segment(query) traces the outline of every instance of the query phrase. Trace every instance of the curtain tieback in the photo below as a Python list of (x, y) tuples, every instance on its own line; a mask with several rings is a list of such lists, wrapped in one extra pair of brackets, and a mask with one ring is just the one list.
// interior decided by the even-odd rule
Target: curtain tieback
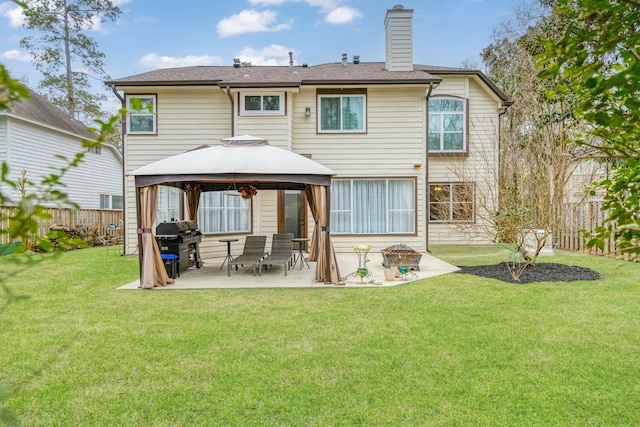
[(152, 230), (149, 228), (138, 228), (137, 230), (137, 234), (141, 234), (152, 233)]

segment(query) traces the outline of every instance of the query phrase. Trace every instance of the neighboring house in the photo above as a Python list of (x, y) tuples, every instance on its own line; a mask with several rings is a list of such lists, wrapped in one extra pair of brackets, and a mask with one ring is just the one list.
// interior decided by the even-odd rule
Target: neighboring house
[[(8, 162), (10, 169), (9, 177), (15, 181), (19, 180), (24, 169), (28, 181), (39, 184), (42, 179), (66, 163), (56, 156), (63, 156), (71, 160), (78, 153), (87, 149), (82, 147), (81, 139), (95, 140), (95, 136), (80, 122), (70, 117), (61, 109), (30, 89), (30, 98), (23, 99), (15, 103), (7, 110), (0, 110), (0, 161)], [(122, 156), (117, 147), (107, 144), (100, 147), (90, 149), (78, 167), (72, 168), (60, 180), (67, 186), (59, 189), (67, 193), (69, 200), (77, 204), (83, 209), (122, 209), (123, 175), (123, 163)], [(0, 183), (0, 191), (15, 201), (21, 195), (6, 184)]]
[[(123, 93), (128, 113), (124, 146), (126, 173), (150, 163), (204, 145), (220, 144), (219, 139), (246, 134), (267, 138), (271, 144), (312, 158), (335, 172), (331, 188), (331, 232), (336, 252), (353, 252), (353, 245), (370, 244), (377, 250), (400, 242), (422, 252), (431, 244), (478, 244), (491, 243), (480, 210), (493, 207), (497, 191), (499, 113), (512, 102), (480, 71), (413, 64), (412, 10), (397, 6), (386, 12), (386, 62), (361, 62), (356, 55), (350, 63), (345, 53), (340, 62), (317, 65), (285, 66), (242, 66), (237, 58), (232, 66), (203, 66), (156, 70), (110, 81), (106, 84)], [(251, 201), (218, 193), (202, 193), (198, 223), (205, 236), (201, 248), (204, 257), (224, 256), (225, 244), (218, 241), (224, 236), (292, 232), (297, 236), (309, 236), (314, 222), (298, 191), (260, 191)], [(185, 218), (184, 201), (176, 188), (162, 187), (158, 204), (158, 221)], [(136, 251), (136, 203), (133, 178), (126, 177), (125, 211), (127, 226), (127, 254)]]

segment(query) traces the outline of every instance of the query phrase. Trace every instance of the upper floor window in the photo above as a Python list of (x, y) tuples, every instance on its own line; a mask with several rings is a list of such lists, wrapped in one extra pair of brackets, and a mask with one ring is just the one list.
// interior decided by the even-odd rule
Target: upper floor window
[(284, 115), (284, 107), (283, 96), (279, 94), (270, 93), (272, 94), (249, 94), (241, 95), (241, 114), (246, 115)]
[(88, 152), (91, 153), (101, 155), (102, 153), (102, 146), (96, 145), (98, 146), (91, 146), (88, 148)]
[(156, 133), (156, 95), (129, 95), (127, 98), (127, 132), (130, 134), (152, 134)]
[(336, 179), (332, 181), (331, 196), (331, 229), (332, 233), (374, 234), (415, 233), (415, 179), (409, 179), (399, 178), (397, 179)]
[(429, 122), (428, 147), (430, 152), (462, 152), (466, 151), (466, 106), (464, 100), (455, 98), (433, 98), (429, 100), (428, 106)]
[(433, 183), (429, 185), (430, 196), (429, 209), (429, 217), (431, 222), (469, 222), (474, 220), (474, 185), (471, 183)]
[(357, 133), (366, 131), (366, 94), (347, 94), (343, 95), (335, 94), (320, 94), (318, 97), (318, 105), (317, 109), (320, 113), (318, 116), (318, 132), (324, 132), (328, 133), (341, 132)]

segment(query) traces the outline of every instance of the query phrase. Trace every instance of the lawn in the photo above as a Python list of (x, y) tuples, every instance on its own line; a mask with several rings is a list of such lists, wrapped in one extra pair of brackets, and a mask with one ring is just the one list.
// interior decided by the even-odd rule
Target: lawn
[[(429, 426), (534, 426), (637, 425), (640, 415), (640, 288), (640, 264), (563, 252), (547, 261), (590, 267), (602, 274), (599, 281), (515, 285), (470, 275), (451, 274), (390, 288), (247, 289), (229, 290), (122, 291), (115, 288), (136, 279), (137, 259), (108, 254), (103, 247), (65, 253), (55, 259), (45, 254), (40, 264), (4, 280), (12, 298), (0, 302), (0, 419), (9, 424), (29, 426)], [(498, 251), (488, 248), (433, 247), (432, 254), (457, 265), (490, 264), (505, 259)], [(0, 276), (16, 267), (0, 258)]]

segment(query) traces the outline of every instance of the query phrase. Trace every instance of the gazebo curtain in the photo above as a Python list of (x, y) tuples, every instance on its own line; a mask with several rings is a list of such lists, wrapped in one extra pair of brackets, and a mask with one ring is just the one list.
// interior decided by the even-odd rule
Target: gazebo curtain
[(308, 202), (315, 221), (314, 231), (312, 237), (310, 254), (309, 259), (313, 260), (317, 260), (316, 275), (315, 280), (320, 282), (337, 284), (340, 280), (340, 275), (334, 248), (331, 240), (329, 228), (330, 212), (329, 187), (318, 185), (309, 185), (306, 191)]
[(142, 254), (140, 283), (142, 288), (152, 288), (156, 286), (164, 286), (174, 283), (174, 280), (169, 277), (164, 266), (157, 243), (152, 233), (152, 229), (156, 220), (158, 189), (158, 185), (153, 185), (140, 188), (140, 228), (138, 232), (141, 236), (141, 249)]
[[(305, 190), (310, 209), (314, 218), (315, 224), (311, 242), (309, 259), (317, 262), (315, 280), (319, 282), (337, 284), (341, 279), (334, 248), (332, 243), (329, 229), (330, 213), (329, 187), (321, 185), (308, 185)], [(141, 236), (141, 288), (152, 288), (156, 286), (165, 286), (175, 282), (168, 275), (164, 266), (157, 243), (152, 233), (152, 229), (156, 220), (158, 185), (139, 187), (140, 201), (140, 228), (138, 232)], [(190, 184), (185, 187), (187, 204), (187, 218), (196, 221), (201, 191), (199, 184)]]

